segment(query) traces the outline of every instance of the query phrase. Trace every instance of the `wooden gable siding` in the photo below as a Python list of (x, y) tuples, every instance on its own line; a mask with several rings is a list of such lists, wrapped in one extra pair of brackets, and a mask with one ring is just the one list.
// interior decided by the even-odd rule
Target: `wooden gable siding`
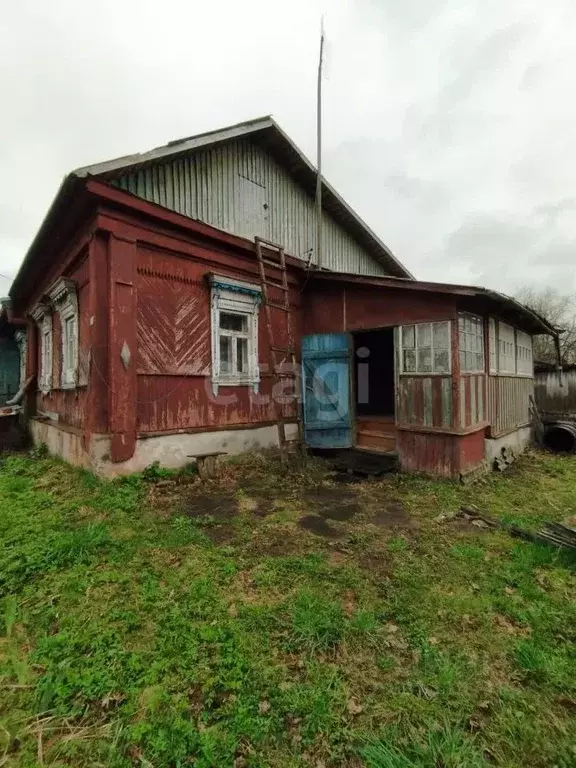
[[(233, 234), (251, 239), (258, 235), (284, 246), (288, 254), (306, 261), (315, 245), (316, 221), (314, 201), (290, 175), (263, 149), (243, 139), (188, 156), (157, 164), (126, 174), (113, 183), (121, 188), (140, 197)], [(354, 240), (342, 227), (325, 212), (323, 219), (323, 266), (336, 271), (368, 275), (386, 275), (386, 270)]]

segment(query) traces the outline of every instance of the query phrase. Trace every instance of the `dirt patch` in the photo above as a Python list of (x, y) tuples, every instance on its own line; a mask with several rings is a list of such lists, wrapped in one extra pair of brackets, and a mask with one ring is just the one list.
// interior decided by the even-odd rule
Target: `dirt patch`
[(393, 501), (386, 504), (374, 514), (372, 521), (377, 526), (386, 528), (409, 527), (413, 527), (414, 523), (409, 514), (402, 503)]
[(328, 524), (324, 518), (318, 515), (307, 515), (299, 519), (298, 524), (300, 527), (315, 534), (329, 538), (335, 538), (339, 536), (338, 531)]
[(347, 556), (343, 553), (337, 550), (333, 550), (329, 555), (328, 560), (331, 566), (336, 567), (341, 566), (347, 562)]
[(389, 555), (385, 552), (362, 552), (358, 559), (358, 566), (363, 570), (369, 572), (372, 578), (378, 581), (384, 580), (388, 581), (393, 573), (393, 567)]
[(271, 557), (282, 557), (302, 553), (302, 543), (286, 536), (283, 537), (274, 539), (258, 539), (256, 548), (259, 555)]
[(257, 500), (257, 504), (253, 511), (254, 515), (261, 518), (265, 518), (266, 517), (274, 512), (275, 504), (274, 500), (267, 498), (260, 498)]
[(228, 520), (234, 517), (238, 511), (238, 502), (232, 494), (225, 494), (197, 495), (195, 494), (190, 496), (184, 501), (183, 508), (184, 513), (189, 517), (193, 518), (210, 517), (216, 520)]
[(227, 524), (222, 525), (208, 526), (203, 529), (205, 534), (207, 535), (214, 544), (222, 545), (230, 543), (235, 538), (235, 529), (233, 525)]
[(341, 488), (322, 488), (304, 493), (304, 501), (310, 507), (312, 511), (326, 519), (343, 521), (351, 519), (360, 509), (357, 494), (352, 490), (346, 489)]

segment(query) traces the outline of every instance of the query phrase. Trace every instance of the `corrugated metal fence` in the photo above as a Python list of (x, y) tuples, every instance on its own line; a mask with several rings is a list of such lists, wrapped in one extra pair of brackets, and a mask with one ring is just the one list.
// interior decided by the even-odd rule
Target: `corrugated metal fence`
[(551, 372), (543, 372), (535, 374), (535, 401), (544, 418), (567, 418), (576, 420), (576, 370), (569, 370), (561, 374), (557, 371)]

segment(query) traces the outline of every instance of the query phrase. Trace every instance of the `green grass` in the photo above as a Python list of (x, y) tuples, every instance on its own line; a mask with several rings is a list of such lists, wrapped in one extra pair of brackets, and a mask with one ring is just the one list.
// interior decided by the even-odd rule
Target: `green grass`
[[(296, 463), (286, 471), (270, 456), (252, 454), (225, 465), (220, 479), (204, 485), (189, 471), (177, 474), (152, 467), (140, 475), (107, 483), (36, 452), (33, 456), (7, 456), (0, 465), (0, 766), (206, 768), (217, 767), (484, 768), (572, 768), (576, 763), (575, 713), (576, 563), (568, 554), (458, 523), (437, 521), (438, 515), (472, 504), (502, 519), (536, 529), (544, 520), (562, 520), (576, 514), (576, 458), (527, 455), (509, 475), (493, 475), (470, 487), (403, 475), (341, 488), (359, 503), (352, 519), (328, 521), (336, 535), (324, 539), (297, 525), (300, 517), (318, 512), (312, 495), (335, 487), (322, 462)], [(389, 526), (381, 511), (393, 502), (408, 512)], [(224, 496), (232, 501), (224, 513), (209, 501)], [(339, 502), (334, 493), (324, 511)]]

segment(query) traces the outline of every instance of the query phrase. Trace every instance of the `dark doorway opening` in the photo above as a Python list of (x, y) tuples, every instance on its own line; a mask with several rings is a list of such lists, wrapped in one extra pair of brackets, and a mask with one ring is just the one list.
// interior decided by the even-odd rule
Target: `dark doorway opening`
[(356, 415), (361, 416), (394, 416), (395, 410), (394, 338), (394, 328), (354, 333), (354, 362), (356, 405)]
[(394, 328), (354, 333), (355, 431), (355, 447), (364, 451), (393, 454), (396, 448), (395, 401)]

